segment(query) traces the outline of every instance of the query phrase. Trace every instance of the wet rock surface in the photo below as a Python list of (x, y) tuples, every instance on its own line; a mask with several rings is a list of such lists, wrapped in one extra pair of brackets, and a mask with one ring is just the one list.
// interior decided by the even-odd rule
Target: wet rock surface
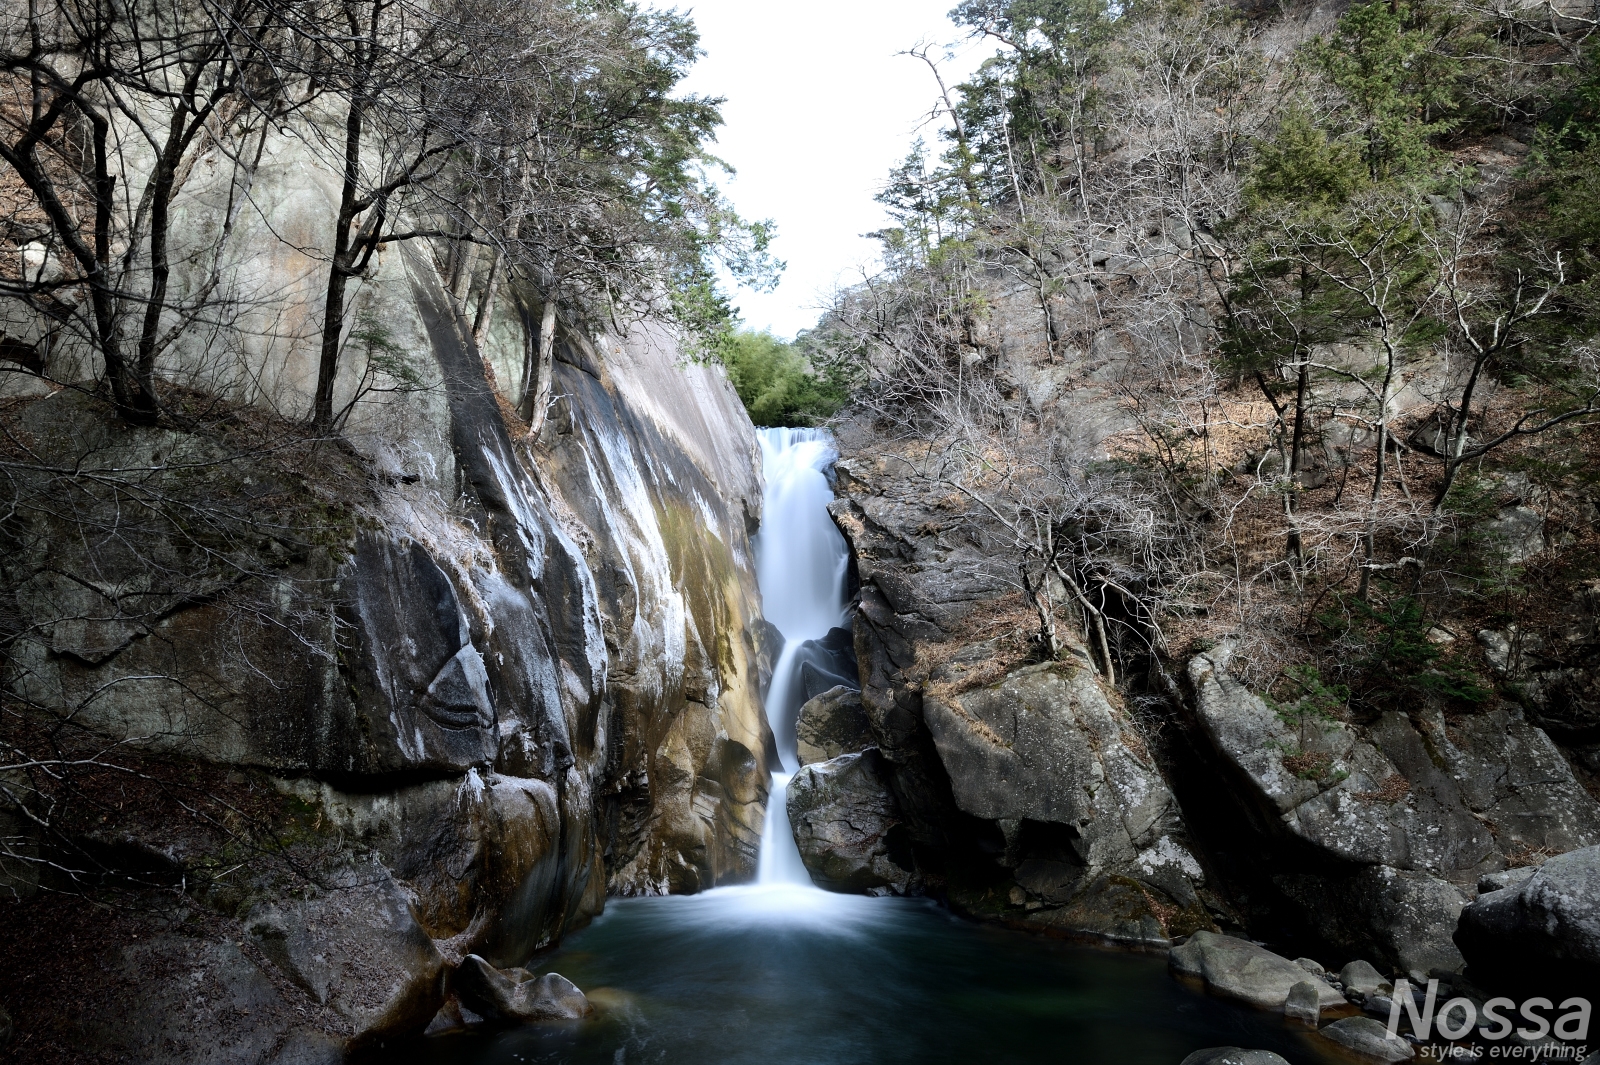
[(1288, 1065), (1287, 1061), (1279, 1055), (1270, 1051), (1245, 1049), (1234, 1047), (1221, 1047), (1196, 1051), (1185, 1057), (1179, 1065)]
[[(206, 1039), (201, 1002), (107, 994), (108, 1017), (60, 1018), (58, 1009), (30, 1009), (23, 1033), (154, 1062), (312, 1060), (425, 1027), (440, 1005), (440, 973), (470, 953), (496, 966), (518, 965), (600, 911), (606, 895), (692, 891), (753, 876), (772, 744), (760, 707), (774, 649), (764, 640), (750, 543), (761, 509), (754, 431), (731, 388), (713, 369), (679, 365), (669, 337), (591, 338), (564, 328), (554, 367), (561, 410), (532, 444), (515, 434), (502, 404), (521, 378), (524, 345), (514, 307), (478, 349), (427, 255), (400, 249), (375, 274), (384, 326), (417, 359), (429, 388), (414, 399), (352, 414), (347, 480), (318, 485), (316, 542), (230, 542), (229, 565), (249, 576), (241, 591), (187, 560), (183, 539), (142, 525), (115, 551), (40, 518), (3, 562), (32, 629), (12, 646), (16, 689), (38, 705), (71, 713), (155, 780), (188, 789), (205, 813), (125, 801), (82, 838), (105, 867), (175, 888), (149, 903), (176, 920), (199, 912), (205, 934), (147, 937), (95, 978), (112, 983), (138, 970), (204, 972), (206, 1010), (225, 993), (249, 1013), (229, 1014), (226, 1039)], [(185, 500), (279, 499), (287, 489), (250, 460), (178, 430), (112, 427), (69, 392), (19, 406), (16, 417), (54, 462), (92, 450), (99, 464), (150, 469), (153, 454), (208, 471), (182, 484)], [(133, 612), (105, 597), (114, 586), (151, 587)], [(5, 883), (31, 898), (37, 883)]]
[(1282, 1012), (1293, 991), (1303, 983), (1315, 991), (1319, 1010), (1345, 1007), (1344, 996), (1321, 980), (1307, 980), (1306, 971), (1299, 965), (1250, 942), (1202, 930), (1169, 952), (1169, 967), (1176, 975), (1193, 980), (1212, 993), (1260, 1008)]
[(861, 752), (875, 743), (857, 688), (838, 685), (810, 699), (802, 706), (797, 724), (798, 752), (801, 765), (824, 761), (846, 754)]
[(464, 1004), (486, 1018), (529, 1023), (571, 1022), (583, 1019), (595, 1011), (580, 988), (556, 972), (536, 976), (523, 968), (497, 969), (476, 955), (469, 955), (452, 974), (451, 986)]

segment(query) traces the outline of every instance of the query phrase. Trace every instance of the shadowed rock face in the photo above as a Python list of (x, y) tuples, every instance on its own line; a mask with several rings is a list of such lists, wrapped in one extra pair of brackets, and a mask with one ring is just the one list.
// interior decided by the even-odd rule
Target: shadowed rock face
[[(599, 344), (570, 331), (561, 343), (553, 390), (563, 407), (533, 447), (514, 437), (476, 350), (425, 253), (408, 250), (387, 260), (385, 322), (428, 366), (434, 390), (406, 412), (403, 435), (351, 430), (365, 469), (379, 472), (350, 504), (362, 513), (314, 549), (280, 557), (269, 544), (250, 562), (299, 592), (261, 595), (254, 628), (232, 623), (204, 573), (188, 575), (136, 617), (123, 618), (82, 589), (146, 581), (142, 568), (179, 550), (159, 541), (136, 553), (62, 550), (73, 530), (41, 527), (22, 540), (50, 553), (6, 563), (39, 571), (23, 587), (30, 633), (14, 646), (23, 670), (7, 680), (47, 707), (85, 706), (84, 723), (131, 750), (258, 781), (294, 813), (294, 845), (307, 851), (311, 884), (263, 877), (216, 897), (219, 936), (248, 950), (201, 966), (193, 993), (223, 998), (227, 987), (248, 988), (267, 1043), (245, 1039), (216, 1061), (260, 1060), (273, 1045), (349, 1046), (423, 1028), (438, 1008), (442, 971), (472, 953), (496, 968), (516, 966), (601, 910), (606, 893), (692, 891), (753, 876), (772, 747), (759, 702), (770, 671), (749, 540), (759, 521), (760, 477), (755, 434), (730, 387), (711, 369), (682, 366), (665, 336)], [(96, 448), (95, 462), (137, 464), (188, 445), (180, 432), (100, 427), (92, 408), (63, 396), (34, 401), (19, 417), (39, 439)], [(125, 1024), (88, 1014), (72, 1022), (82, 1044), (157, 1061), (195, 1060), (200, 1029), (134, 996), (104, 1002)], [(223, 866), (208, 844), (175, 842), (130, 814), (102, 831), (122, 852), (156, 855), (173, 877)], [(179, 967), (223, 948), (204, 938), (167, 937), (140, 945), (140, 964)], [(238, 493), (251, 470), (236, 464), (190, 492)], [(513, 361), (503, 337), (490, 343), (490, 363)]]
[(1011, 593), (1015, 580), (981, 544), (939, 533), (949, 500), (925, 488), (903, 460), (848, 457), (840, 463), (834, 517), (851, 542), (861, 585), (854, 626), (862, 706), (919, 873), (963, 910), (1040, 930), (1138, 943), (1160, 943), (1211, 923), (1198, 892), (1205, 878), (1187, 839), (1176, 803), (1128, 718), (1103, 691), (1084, 652), (1069, 643), (1060, 663), (994, 665), (1000, 651), (970, 621)]
[(1483, 979), (1491, 986), (1522, 990), (1548, 989), (1558, 993), (1571, 988), (1600, 988), (1600, 847), (1592, 847), (1553, 857), (1517, 885), (1484, 894), (1463, 910), (1455, 937), (1475, 979)]
[[(1504, 869), (1513, 850), (1568, 851), (1600, 840), (1600, 810), (1549, 737), (1512, 707), (1491, 708), (1448, 724), (1438, 708), (1421, 708), (1409, 715), (1391, 712), (1366, 725), (1334, 720), (1314, 725), (1302, 735), (1227, 672), (1228, 649), (1224, 647), (1191, 660), (1188, 672), (1196, 718), (1222, 782), (1236, 800), (1254, 834), (1252, 845), (1274, 862), (1273, 884), (1335, 950), (1378, 957), (1401, 970), (1461, 970), (1464, 960), (1451, 935), (1480, 878)], [(1323, 756), (1318, 771), (1292, 772), (1284, 760), (1294, 750)]]

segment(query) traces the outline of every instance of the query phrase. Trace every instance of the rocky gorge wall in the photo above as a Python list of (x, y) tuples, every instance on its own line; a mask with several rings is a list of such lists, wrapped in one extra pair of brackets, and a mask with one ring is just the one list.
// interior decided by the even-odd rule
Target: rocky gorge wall
[[(591, 337), (568, 323), (556, 348), (552, 415), (535, 443), (505, 411), (519, 393), (524, 346), (510, 297), (481, 352), (425, 248), (394, 249), (367, 285), (366, 312), (415, 369), (421, 386), (400, 394), (357, 395), (344, 445), (308, 445), (248, 404), (228, 424), (254, 426), (251, 447), (196, 428), (115, 425), (97, 404), (47, 376), (10, 385), (6, 432), (32, 504), (6, 523), (7, 695), (18, 715), (95, 746), (98, 772), (78, 798), (93, 808), (55, 826), (94, 858), (87, 882), (38, 861), (5, 862), (20, 965), (3, 980), (17, 1030), (8, 1050), (33, 1060), (326, 1061), (426, 1027), (444, 1002), (451, 968), (468, 954), (515, 966), (600, 912), (606, 895), (690, 891), (751, 876), (764, 810), (771, 739), (760, 706), (770, 667), (749, 540), (760, 520), (759, 454), (750, 421), (718, 370), (686, 363), (666, 334)], [(136, 904), (102, 920), (81, 900), (113, 875), (134, 877)], [(9, 804), (3, 828), (13, 856), (47, 858), (50, 841)], [(284, 499), (321, 515), (312, 533), (272, 522)], [(252, 514), (262, 528), (217, 520), (214, 542), (195, 530), (206, 514)], [(122, 527), (116, 513), (137, 497), (155, 518)], [(291, 379), (309, 352), (290, 344), (276, 372)], [(52, 479), (62, 469), (90, 470), (96, 488)], [(40, 503), (76, 491), (70, 507)]]
[[(1299, 737), (1292, 722), (1228, 671), (1233, 648), (1226, 642), (1182, 660), (1153, 659), (1144, 673), (1111, 685), (1064, 623), (1060, 660), (1042, 662), (1027, 636), (1039, 627), (982, 516), (921, 467), (918, 446), (901, 448), (844, 425), (833, 515), (850, 542), (860, 580), (853, 634), (862, 677), (859, 698), (841, 688), (813, 700), (800, 712), (802, 754), (812, 758), (789, 788), (789, 809), (803, 853), (818, 880), (841, 890), (937, 893), (970, 914), (1046, 933), (1157, 948), (1218, 928), (1342, 965), (1359, 957), (1403, 973), (1462, 973), (1461, 914), (1476, 898), (1505, 900), (1547, 858), (1600, 844), (1600, 809), (1563, 749), (1516, 701), (1494, 697), (1469, 713), (1429, 700), (1375, 717), (1317, 722)], [(1467, 969), (1480, 983), (1514, 975), (1513, 967), (1490, 961), (1491, 971)], [(1588, 600), (1580, 594), (1570, 628), (1583, 635)], [(1518, 935), (1495, 925), (1505, 944)]]

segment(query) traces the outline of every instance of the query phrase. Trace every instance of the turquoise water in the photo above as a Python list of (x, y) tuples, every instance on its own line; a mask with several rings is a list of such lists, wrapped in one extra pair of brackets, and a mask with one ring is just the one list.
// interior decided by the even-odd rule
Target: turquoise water
[(729, 888), (689, 897), (611, 900), (603, 916), (534, 968), (560, 972), (585, 989), (600, 1008), (597, 1018), (569, 1027), (500, 1030), (434, 1037), (411, 1049), (404, 1060), (429, 1065), (522, 1065), (526, 1063), (629, 1065), (938, 1065), (942, 1063), (1062, 1063), (1066, 1065), (1178, 1065), (1189, 1051), (1220, 1044), (1273, 1049), (1298, 1065), (1329, 1062), (1278, 1018), (1189, 991), (1167, 975), (1164, 957), (1101, 950), (973, 924), (924, 901), (834, 895), (801, 886)]

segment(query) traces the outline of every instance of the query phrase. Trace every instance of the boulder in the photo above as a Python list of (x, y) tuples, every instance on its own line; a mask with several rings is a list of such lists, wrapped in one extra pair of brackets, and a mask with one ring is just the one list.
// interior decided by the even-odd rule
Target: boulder
[(577, 1021), (592, 1014), (594, 1009), (582, 991), (560, 974), (550, 973), (536, 976), (523, 968), (497, 969), (476, 955), (469, 955), (453, 974), (452, 987), (465, 1005), (485, 1016), (531, 1023)]
[(856, 893), (906, 893), (914, 881), (915, 865), (901, 821), (899, 808), (885, 781), (883, 761), (875, 747), (804, 766), (793, 776), (787, 791), (787, 811), (800, 854), (815, 883), (828, 890)]
[(1247, 941), (1202, 930), (1169, 952), (1169, 968), (1180, 976), (1199, 980), (1209, 992), (1265, 1009), (1283, 1011), (1290, 994), (1297, 984), (1306, 983), (1315, 989), (1320, 1010), (1345, 1006), (1344, 996), (1322, 981), (1306, 981), (1306, 971), (1295, 963)]
[(1040, 915), (1052, 929), (1085, 931), (1117, 940), (1157, 942), (1211, 925), (1196, 891), (1204, 876), (1187, 843), (1176, 801), (1128, 725), (1107, 698), (1087, 661), (1074, 655), (1067, 660), (1018, 668), (991, 685), (963, 690), (954, 672), (939, 673), (924, 700), (924, 718), (950, 782), (957, 807), (970, 816), (994, 821), (1003, 845), (1000, 860), (1033, 900), (1059, 909), (1053, 918)]
[(1411, 1045), (1397, 1035), (1390, 1035), (1386, 1025), (1368, 1017), (1352, 1017), (1333, 1022), (1318, 1031), (1320, 1036), (1360, 1056), (1383, 1062), (1397, 1062), (1410, 1060), (1416, 1055)]
[(1572, 983), (1590, 987), (1600, 984), (1600, 847), (1588, 847), (1551, 858), (1518, 886), (1482, 895), (1462, 911), (1455, 939), (1474, 974), (1523, 984), (1546, 983), (1556, 986)]
[(862, 704), (859, 690), (841, 685), (836, 686), (807, 701), (801, 708), (797, 725), (798, 755), (801, 766), (826, 761), (844, 754), (857, 753), (876, 744)]
[(310, 898), (263, 903), (246, 917), (245, 927), (265, 956), (289, 979), (342, 1021), (357, 1045), (390, 1035), (422, 1031), (443, 1003), (440, 977), (445, 963), (433, 941), (416, 921), (409, 899), (383, 866), (374, 863), (365, 867), (351, 867), (329, 878), (326, 890)]
[(1288, 1020), (1309, 1025), (1314, 1028), (1319, 1024), (1321, 1015), (1321, 989), (1327, 986), (1322, 980), (1303, 980), (1291, 987), (1284, 1006), (1284, 1014)]
[(1202, 1049), (1194, 1052), (1184, 1058), (1181, 1065), (1290, 1065), (1287, 1061), (1279, 1055), (1270, 1051), (1229, 1047)]
[(1347, 992), (1365, 996), (1377, 994), (1390, 994), (1394, 986), (1371, 963), (1358, 959), (1347, 964), (1340, 970), (1340, 980)]
[(1320, 963), (1313, 959), (1307, 957), (1295, 958), (1295, 963), (1308, 972), (1320, 976), (1325, 974), (1326, 970)]

